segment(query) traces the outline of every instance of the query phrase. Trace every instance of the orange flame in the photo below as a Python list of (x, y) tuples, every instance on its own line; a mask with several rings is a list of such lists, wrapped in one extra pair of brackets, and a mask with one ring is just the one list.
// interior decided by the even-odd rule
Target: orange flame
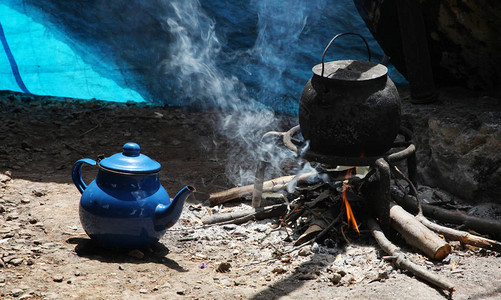
[(346, 196), (347, 190), (350, 185), (348, 184), (348, 180), (351, 173), (351, 169), (348, 169), (345, 177), (345, 181), (343, 183), (343, 189), (342, 194), (343, 206), (345, 207), (346, 211), (347, 219), (349, 226), (350, 227), (354, 228), (356, 232), (360, 234), (356, 220), (350, 205)]

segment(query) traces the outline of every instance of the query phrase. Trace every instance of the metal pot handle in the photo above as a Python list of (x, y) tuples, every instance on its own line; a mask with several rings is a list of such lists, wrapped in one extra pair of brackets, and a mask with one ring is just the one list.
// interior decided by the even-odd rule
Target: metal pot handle
[(355, 35), (360, 37), (364, 42), (366, 46), (368, 53), (368, 60), (371, 61), (371, 52), (369, 46), (367, 42), (363, 36), (357, 33), (356, 33), (347, 32), (338, 34), (334, 37), (333, 37), (323, 52), (322, 57), (322, 68), (321, 77), (323, 77), (324, 73), (324, 58), (326, 53), (328, 49), (334, 41), (337, 38), (344, 35)]

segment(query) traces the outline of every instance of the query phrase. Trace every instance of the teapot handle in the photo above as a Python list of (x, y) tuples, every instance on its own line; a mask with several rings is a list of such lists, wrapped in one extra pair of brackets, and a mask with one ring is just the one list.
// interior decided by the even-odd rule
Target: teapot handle
[(333, 37), (325, 49), (322, 55), (322, 68), (321, 77), (323, 77), (324, 73), (324, 58), (326, 53), (328, 49), (334, 41), (337, 38), (344, 35), (356, 35), (360, 37), (364, 42), (366, 46), (368, 53), (368, 61), (371, 61), (371, 52), (369, 46), (367, 42), (363, 36), (357, 33), (356, 33), (347, 32), (338, 34), (334, 37)]
[(88, 187), (87, 186), (83, 180), (81, 174), (81, 170), (82, 166), (84, 163), (92, 166), (96, 165), (96, 161), (86, 158), (85, 159), (81, 159), (74, 163), (72, 173), (72, 177), (73, 181), (79, 192), (83, 194), (84, 190)]

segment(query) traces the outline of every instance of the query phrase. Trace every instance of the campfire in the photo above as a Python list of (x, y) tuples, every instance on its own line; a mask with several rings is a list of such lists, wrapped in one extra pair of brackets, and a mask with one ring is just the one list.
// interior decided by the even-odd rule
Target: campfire
[[(290, 239), (296, 247), (308, 243), (322, 243), (327, 246), (338, 243), (332, 241), (348, 241), (350, 235), (357, 235), (361, 232), (370, 232), (380, 246), (388, 255), (387, 259), (391, 260), (397, 267), (407, 270), (433, 285), (451, 293), (455, 290), (453, 284), (406, 258), (405, 253), (390, 240), (399, 242), (403, 240), (432, 260), (441, 261), (451, 253), (452, 249), (448, 241), (456, 241), (494, 251), (501, 252), (501, 242), (440, 225), (429, 220), (431, 218), (443, 223), (465, 225), (469, 229), (488, 234), (497, 234), (501, 232), (501, 222), (472, 217), (421, 203), (417, 190), (415, 146), (411, 143), (412, 133), (403, 127), (389, 152), (378, 156), (366, 156), (356, 157), (327, 155), (311, 151), (298, 135), (301, 127), (297, 126), (285, 132), (268, 132), (263, 137), (263, 141), (274, 141), (277, 147), (285, 147), (295, 152), (305, 160), (318, 163), (315, 171), (286, 176), (265, 181), (264, 177), (269, 163), (265, 160), (258, 163), (254, 185), (238, 187), (210, 195), (210, 205), (219, 205), (238, 198), (251, 197), (253, 209), (235, 214), (219, 214), (207, 217), (203, 220), (205, 224), (228, 223), (240, 224), (250, 220), (278, 217), (281, 225), (290, 231)], [(399, 169), (406, 169), (406, 174)]]

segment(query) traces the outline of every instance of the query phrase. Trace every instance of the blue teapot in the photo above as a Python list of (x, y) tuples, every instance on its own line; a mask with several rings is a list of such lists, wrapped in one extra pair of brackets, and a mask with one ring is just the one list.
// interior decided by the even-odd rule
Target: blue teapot
[[(185, 200), (195, 189), (189, 185), (185, 187), (171, 200), (167, 192), (161, 185), (159, 179), (160, 164), (147, 156), (140, 153), (140, 146), (135, 143), (126, 143), (123, 147), (123, 152), (96, 161), (87, 158), (78, 160), (73, 166), (72, 175), (73, 182), (82, 195), (80, 201), (79, 212), (81, 223), (87, 235), (105, 248), (116, 250), (127, 250), (144, 248), (156, 242), (163, 236), (167, 229), (175, 224), (180, 217)], [(99, 167), (97, 177), (87, 186), (80, 175), (83, 164)]]

